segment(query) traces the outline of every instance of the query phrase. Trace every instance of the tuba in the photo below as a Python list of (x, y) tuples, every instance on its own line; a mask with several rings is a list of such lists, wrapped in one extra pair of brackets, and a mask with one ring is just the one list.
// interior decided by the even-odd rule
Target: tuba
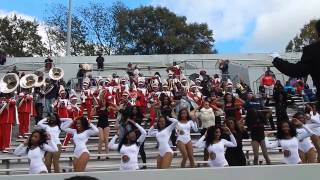
[[(24, 89), (28, 89), (33, 88), (35, 84), (37, 81), (38, 77), (34, 74), (28, 74), (24, 76), (20, 79), (20, 87)], [(19, 97), (17, 100), (17, 103), (18, 107), (22, 107), (21, 106), (25, 100), (23, 97)]]
[(19, 84), (19, 76), (17, 74), (13, 73), (9, 73), (5, 75), (0, 81), (0, 92), (5, 93), (10, 93), (16, 90)]
[(33, 87), (34, 87), (35, 83), (37, 82), (38, 78), (35, 74), (28, 74), (24, 76), (20, 79), (20, 87), (24, 89), (29, 89)]
[(37, 79), (34, 85), (36, 87), (40, 87), (45, 84), (45, 77), (43, 72), (41, 71), (37, 71), (33, 73), (37, 76)]
[(54, 67), (50, 69), (49, 73), (49, 77), (54, 80), (59, 80), (63, 78), (64, 74), (64, 72), (62, 68), (56, 67)]

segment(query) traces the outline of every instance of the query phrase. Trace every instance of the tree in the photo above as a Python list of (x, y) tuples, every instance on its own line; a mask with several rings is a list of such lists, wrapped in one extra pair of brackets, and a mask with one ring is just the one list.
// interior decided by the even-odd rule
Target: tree
[(106, 6), (102, 3), (95, 3), (91, 2), (88, 7), (86, 6), (79, 8), (79, 16), (81, 20), (82, 20), (88, 31), (88, 35), (92, 41), (93, 41), (98, 45), (99, 49), (103, 49), (102, 50), (109, 55), (110, 55), (114, 45), (113, 26), (112, 11), (112, 7), (110, 8)]
[(39, 55), (40, 57), (46, 53), (46, 49), (43, 44), (41, 40), (41, 36), (37, 34), (39, 25), (36, 21), (31, 21), (19, 18), (15, 15), (12, 17), (8, 17), (0, 18), (0, 48), (5, 50), (5, 51), (9, 56), (20, 57), (27, 57)]
[(302, 52), (304, 46), (308, 45), (314, 42), (318, 39), (317, 36), (317, 34), (314, 28), (317, 20), (311, 20), (308, 24), (304, 25), (304, 27), (299, 31), (301, 32), (292, 39), (294, 40), (289, 41), (289, 42), (286, 48), (286, 52)]
[[(67, 41), (67, 23), (68, 11), (66, 7), (60, 4), (57, 4), (50, 7), (48, 14), (49, 14), (46, 18), (46, 23), (49, 28), (47, 29), (48, 38), (51, 44), (50, 46), (53, 54), (56, 55), (65, 50)], [(71, 55), (77, 56), (82, 55), (95, 55), (96, 49), (95, 45), (88, 37), (88, 28), (85, 26), (83, 21), (79, 19), (79, 17), (75, 15), (72, 16), (71, 40), (71, 50), (70, 48)]]
[(213, 48), (214, 39), (212, 31), (208, 29), (207, 24), (199, 24), (195, 23), (191, 24), (186, 24), (186, 18), (178, 16), (166, 8), (149, 6), (147, 7), (142, 7), (131, 10), (129, 9), (121, 9), (115, 16), (116, 18), (115, 31), (118, 32), (117, 43), (121, 45), (117, 50), (117, 54), (183, 54), (181, 53), (190, 54), (198, 54), (211, 53), (215, 52)]

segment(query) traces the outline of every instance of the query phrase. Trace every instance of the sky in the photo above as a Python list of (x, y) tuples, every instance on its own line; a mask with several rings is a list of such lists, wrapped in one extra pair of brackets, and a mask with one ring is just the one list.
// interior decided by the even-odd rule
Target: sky
[[(144, 5), (162, 6), (167, 8), (180, 16), (186, 16), (189, 23), (197, 22), (198, 23), (207, 23), (213, 31), (215, 40), (215, 47), (219, 53), (260, 53), (283, 52), (288, 42), (297, 34), (302, 27), (312, 19), (320, 19), (320, 0), (227, 0), (122, 0), (123, 3), (130, 8), (135, 8)], [(0, 16), (12, 14), (13, 12), (26, 18), (42, 21), (45, 14), (46, 7), (52, 3), (62, 3), (67, 5), (68, 0), (0, 0)], [(73, 7), (85, 5), (90, 1), (94, 1), (106, 3), (111, 5), (116, 0), (73, 0)]]

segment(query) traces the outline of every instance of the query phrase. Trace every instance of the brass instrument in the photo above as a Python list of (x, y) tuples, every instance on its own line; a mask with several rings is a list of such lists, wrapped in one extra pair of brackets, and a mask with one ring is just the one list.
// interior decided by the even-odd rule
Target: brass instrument
[(19, 84), (19, 78), (17, 74), (13, 73), (9, 73), (5, 75), (0, 81), (0, 92), (5, 93), (10, 93), (16, 90)]
[(54, 80), (59, 80), (63, 78), (64, 74), (64, 72), (62, 68), (56, 67), (54, 67), (50, 69), (49, 73), (49, 77)]
[(33, 73), (37, 76), (37, 79), (34, 85), (36, 87), (40, 87), (45, 84), (45, 77), (43, 72), (41, 71), (37, 71)]
[(32, 88), (36, 82), (38, 78), (35, 74), (28, 74), (24, 76), (20, 79), (20, 83), (19, 83), (21, 88), (26, 89)]

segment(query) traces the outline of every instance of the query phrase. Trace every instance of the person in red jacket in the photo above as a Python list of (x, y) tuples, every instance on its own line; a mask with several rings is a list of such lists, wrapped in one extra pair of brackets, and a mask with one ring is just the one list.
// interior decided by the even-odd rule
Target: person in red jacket
[(268, 97), (273, 95), (273, 90), (275, 82), (275, 80), (273, 76), (268, 71), (264, 73), (266, 74), (263, 76), (261, 80), (261, 84), (264, 88), (265, 89), (265, 93), (267, 96)]
[(66, 92), (63, 86), (61, 85), (60, 84), (59, 95), (59, 96), (57, 100), (56, 100), (54, 104), (54, 108), (60, 119), (61, 118), (69, 118), (68, 110), (68, 106), (70, 103), (68, 99), (66, 97)]
[(12, 127), (15, 119), (16, 109), (16, 102), (11, 93), (6, 93), (8, 94), (5, 94), (1, 101), (1, 107), (5, 107), (4, 108), (0, 108), (1, 109), (0, 116), (0, 150), (5, 153), (9, 152), (8, 151), (7, 149), (10, 148), (11, 139)]
[[(91, 120), (93, 119), (92, 111), (93, 107), (93, 94), (90, 88), (89, 89), (89, 84), (88, 79), (85, 79), (83, 84), (83, 88), (84, 88), (81, 93), (81, 101), (82, 101), (80, 109), (82, 113), (86, 110), (88, 119)], [(82, 115), (81, 113), (80, 117)]]
[(19, 95), (18, 100), (18, 108), (19, 126), (19, 130), (18, 137), (21, 138), (24, 136), (26, 138), (29, 136), (25, 135), (25, 134), (29, 132), (30, 120), (30, 115), (32, 111), (33, 101), (33, 96), (29, 93), (30, 89), (22, 89), (22, 91)]
[[(77, 105), (77, 97), (75, 92), (73, 91), (70, 96), (70, 103), (67, 108), (68, 110), (68, 114), (69, 118), (73, 119), (75, 121), (82, 113), (80, 109)], [(68, 133), (67, 134), (63, 142), (63, 146), (67, 146), (70, 141), (71, 137), (72, 139), (72, 134)], [(75, 123), (70, 127), (75, 129), (76, 127), (76, 123)]]

